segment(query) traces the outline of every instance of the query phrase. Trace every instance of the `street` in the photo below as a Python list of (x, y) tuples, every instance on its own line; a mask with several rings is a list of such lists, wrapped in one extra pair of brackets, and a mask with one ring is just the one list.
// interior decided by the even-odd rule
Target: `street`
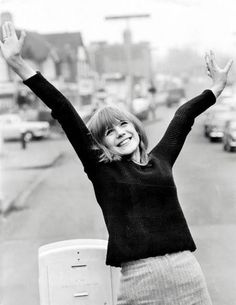
[[(48, 243), (67, 239), (92, 238), (107, 239), (107, 234), (101, 211), (95, 199), (92, 185), (84, 173), (80, 162), (68, 142), (63, 139), (64, 156), (48, 171), (43, 180), (26, 201), (24, 209), (10, 214), (6, 219), (2, 219), (0, 225), (3, 229), (0, 248), (2, 259), (0, 283), (4, 291), (4, 296), (1, 304), (10, 305), (22, 304), (27, 305), (39, 305), (38, 284), (37, 255), (38, 247)], [(214, 305), (231, 305), (235, 303), (236, 295), (236, 281), (235, 277), (236, 267), (236, 194), (235, 190), (236, 178), (235, 164), (236, 160), (236, 153), (229, 153), (223, 152), (222, 143), (210, 143), (203, 135), (202, 118), (198, 118), (174, 167), (174, 175), (180, 201), (198, 249), (195, 253), (204, 271)], [(156, 122), (146, 122), (146, 128), (151, 148), (158, 142), (175, 110), (162, 107), (158, 113)], [(45, 142), (37, 144), (43, 146)]]

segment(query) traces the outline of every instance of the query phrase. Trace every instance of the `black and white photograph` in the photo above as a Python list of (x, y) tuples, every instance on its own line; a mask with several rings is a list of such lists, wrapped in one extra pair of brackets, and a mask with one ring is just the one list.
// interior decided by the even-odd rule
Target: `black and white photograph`
[(0, 0), (0, 305), (236, 305), (236, 37), (236, 2), (232, 0), (82, 0)]

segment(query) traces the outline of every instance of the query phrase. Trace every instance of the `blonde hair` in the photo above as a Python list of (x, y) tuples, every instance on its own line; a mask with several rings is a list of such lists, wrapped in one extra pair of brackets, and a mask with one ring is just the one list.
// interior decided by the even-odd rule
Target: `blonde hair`
[(101, 151), (100, 162), (108, 163), (109, 162), (121, 160), (123, 158), (119, 155), (115, 154), (104, 145), (104, 138), (106, 130), (113, 127), (119, 121), (126, 121), (131, 122), (134, 126), (139, 136), (140, 140), (139, 144), (140, 154), (141, 163), (147, 163), (148, 161), (147, 149), (148, 145), (148, 141), (146, 133), (142, 124), (134, 115), (127, 111), (118, 109), (117, 107), (111, 106), (104, 106), (96, 111), (95, 113), (88, 122), (87, 125), (95, 141), (93, 149)]

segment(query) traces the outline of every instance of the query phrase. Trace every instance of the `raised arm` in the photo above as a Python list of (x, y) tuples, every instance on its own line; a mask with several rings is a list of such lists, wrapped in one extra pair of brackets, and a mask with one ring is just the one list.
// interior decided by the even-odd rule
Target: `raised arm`
[(200, 95), (194, 98), (178, 108), (164, 135), (158, 144), (154, 148), (151, 153), (160, 157), (165, 160), (173, 166), (173, 165), (181, 150), (188, 134), (193, 126), (195, 118), (215, 103), (216, 99), (222, 92), (227, 82), (228, 73), (232, 64), (232, 60), (230, 60), (222, 70), (216, 63), (215, 58), (213, 52), (211, 52), (205, 56), (207, 71), (208, 75), (212, 78), (213, 82), (211, 89), (206, 90)]
[(72, 105), (61, 92), (60, 92), (39, 73), (38, 73), (28, 65), (26, 61), (22, 58), (21, 53), (26, 33), (22, 32), (20, 38), (18, 39), (13, 25), (11, 22), (7, 22), (2, 26), (3, 38), (3, 42), (0, 43), (2, 54), (8, 64), (20, 77), (27, 86), (52, 110), (52, 116), (59, 121), (67, 136), (84, 166), (86, 172), (91, 171), (97, 163), (97, 157), (95, 151), (91, 149), (94, 143), (91, 134), (77, 112)]

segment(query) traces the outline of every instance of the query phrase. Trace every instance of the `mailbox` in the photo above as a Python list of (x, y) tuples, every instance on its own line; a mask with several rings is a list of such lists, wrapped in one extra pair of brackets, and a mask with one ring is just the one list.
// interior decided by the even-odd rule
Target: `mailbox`
[(120, 268), (115, 268), (105, 265), (107, 242), (106, 240), (88, 239), (78, 239), (76, 240), (68, 240), (44, 245), (39, 248), (39, 281), (40, 303), (42, 305), (111, 305), (116, 304), (117, 295), (120, 272)]

